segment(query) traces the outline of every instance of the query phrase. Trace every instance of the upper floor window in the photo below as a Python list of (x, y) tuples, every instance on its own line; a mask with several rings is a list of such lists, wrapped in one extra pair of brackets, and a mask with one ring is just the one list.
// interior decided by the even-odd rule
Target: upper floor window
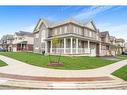
[(69, 32), (67, 30), (67, 26), (63, 27), (65, 28), (64, 30), (64, 34), (65, 33)]
[(19, 36), (18, 40), (22, 40), (24, 38), (20, 37)]
[(37, 34), (39, 33), (35, 34), (35, 38), (39, 38), (39, 34)]
[(59, 30), (59, 34), (62, 34), (62, 27), (60, 27)]

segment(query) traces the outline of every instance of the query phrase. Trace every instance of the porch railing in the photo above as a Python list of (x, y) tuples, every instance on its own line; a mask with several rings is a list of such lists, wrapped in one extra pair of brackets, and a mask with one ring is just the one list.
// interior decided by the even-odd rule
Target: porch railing
[[(61, 54), (59, 53), (63, 54), (71, 54), (71, 49), (70, 48), (66, 48), (65, 51), (65, 53), (64, 52), (64, 48), (52, 48), (52, 53), (57, 53)], [(77, 48), (73, 48), (72, 50), (72, 54), (87, 54), (85, 53), (90, 54), (90, 49), (86, 48), (78, 48), (77, 52), (76, 49)], [(51, 47), (50, 49), (50, 54), (51, 52)]]

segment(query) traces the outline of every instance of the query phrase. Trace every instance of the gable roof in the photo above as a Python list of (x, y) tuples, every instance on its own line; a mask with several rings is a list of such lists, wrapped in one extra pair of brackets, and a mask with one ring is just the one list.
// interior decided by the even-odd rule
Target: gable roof
[(33, 37), (33, 33), (22, 31), (18, 31), (20, 32), (16, 32), (14, 33), (18, 36), (26, 36)]
[(117, 42), (125, 42), (125, 40), (121, 38), (117, 38), (116, 41)]
[(106, 35), (109, 35), (109, 32), (107, 31), (103, 31), (105, 32), (100, 32), (100, 37), (106, 37)]
[[(77, 20), (73, 18), (66, 19), (62, 21), (58, 22), (55, 22), (47, 20), (42, 18), (43, 19), (39, 19), (39, 20), (33, 32), (34, 32), (34, 33), (39, 31), (40, 28), (43, 23), (45, 24), (47, 28), (52, 28), (57, 27), (61, 25), (67, 24), (68, 23), (72, 23), (78, 25), (82, 27), (86, 27), (96, 31), (97, 29), (93, 21), (91, 20), (86, 21), (82, 22)], [(93, 28), (89, 27), (88, 24), (90, 24), (94, 27)]]

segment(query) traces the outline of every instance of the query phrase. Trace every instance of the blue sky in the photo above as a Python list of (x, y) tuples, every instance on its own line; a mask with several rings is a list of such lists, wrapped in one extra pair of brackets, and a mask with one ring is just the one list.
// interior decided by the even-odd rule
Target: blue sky
[(39, 18), (44, 18), (50, 20), (57, 21), (64, 20), (64, 19), (72, 17), (79, 20), (84, 21), (88, 20), (89, 19), (93, 19), (98, 29), (99, 27), (100, 31), (109, 31), (109, 33), (113, 36), (115, 36), (121, 38), (125, 38), (127, 41), (127, 6), (0, 6), (0, 37), (5, 34), (12, 34), (21, 30), (32, 32), (32, 31), (36, 24)]

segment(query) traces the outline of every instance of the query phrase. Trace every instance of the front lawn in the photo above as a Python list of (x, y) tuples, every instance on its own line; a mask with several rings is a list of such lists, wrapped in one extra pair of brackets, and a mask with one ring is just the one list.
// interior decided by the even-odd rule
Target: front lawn
[[(20, 52), (1, 52), (0, 54), (3, 55), (16, 59), (20, 61), (22, 61), (29, 64), (41, 67), (56, 69), (71, 70), (81, 70), (88, 69), (92, 69), (100, 67), (111, 64), (117, 61), (111, 60), (106, 60), (102, 58), (96, 57), (73, 57), (61, 56), (61, 60), (60, 61), (65, 64), (64, 65), (63, 67), (59, 67), (47, 66), (49, 62), (49, 56), (43, 56), (39, 54), (30, 53)], [(55, 59), (59, 57), (57, 56), (51, 56), (51, 59)]]
[(127, 59), (127, 55), (119, 55), (117, 56), (115, 57), (122, 60)]
[(8, 65), (6, 63), (0, 60), (0, 67)]
[(112, 75), (113, 75), (127, 81), (127, 65), (126, 65), (121, 68), (112, 73)]

